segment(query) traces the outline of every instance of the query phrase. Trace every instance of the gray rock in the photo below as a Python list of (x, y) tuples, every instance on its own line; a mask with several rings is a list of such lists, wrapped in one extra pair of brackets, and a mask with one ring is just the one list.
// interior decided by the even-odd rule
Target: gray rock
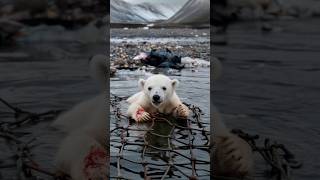
[(23, 28), (23, 25), (22, 24), (15, 21), (10, 20), (5, 18), (1, 18), (0, 21), (0, 30), (2, 33), (11, 34), (17, 33), (19, 30)]

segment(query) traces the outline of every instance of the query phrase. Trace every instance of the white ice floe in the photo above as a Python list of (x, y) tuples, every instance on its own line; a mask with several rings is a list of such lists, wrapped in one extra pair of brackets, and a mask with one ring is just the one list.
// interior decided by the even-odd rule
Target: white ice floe
[(138, 69), (133, 71), (131, 70), (117, 70), (116, 76), (121, 78), (126, 77), (130, 78), (131, 77), (148, 77), (152, 75), (151, 71), (156, 68), (152, 67), (149, 67), (143, 66), (139, 68)]
[(181, 59), (181, 63), (185, 65), (183, 66), (187, 68), (204, 67), (210, 67), (210, 62), (199, 58), (183, 57)]

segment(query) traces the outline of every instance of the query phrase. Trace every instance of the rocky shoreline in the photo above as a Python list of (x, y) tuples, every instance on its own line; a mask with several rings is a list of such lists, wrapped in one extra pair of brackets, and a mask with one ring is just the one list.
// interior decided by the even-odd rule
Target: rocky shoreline
[[(180, 56), (185, 57), (198, 58), (209, 61), (210, 59), (210, 36), (209, 29), (197, 30), (199, 29), (154, 29), (150, 30), (134, 29), (125, 30), (121, 29), (112, 29), (111, 32), (110, 57), (111, 63), (111, 69), (132, 69), (134, 70), (145, 65), (140, 63), (140, 61), (134, 61), (133, 58), (141, 52), (148, 52), (153, 49), (162, 50), (167, 49)], [(161, 37), (169, 37), (170, 34), (175, 34), (170, 37), (167, 42), (161, 42)], [(133, 41), (129, 38), (133, 38), (136, 37), (140, 37), (145, 39), (139, 41)], [(199, 35), (202, 37), (207, 39), (207, 41), (198, 41)], [(175, 41), (175, 39), (182, 39), (184, 38), (189, 38), (188, 41)], [(114, 38), (120, 39), (120, 41), (116, 43), (111, 41)], [(151, 33), (155, 36), (150, 36)], [(179, 36), (176, 35), (180, 32)]]

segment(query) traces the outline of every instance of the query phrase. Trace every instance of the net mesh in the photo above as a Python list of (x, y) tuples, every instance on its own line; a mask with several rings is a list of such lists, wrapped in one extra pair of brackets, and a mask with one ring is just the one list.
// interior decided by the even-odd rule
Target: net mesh
[(189, 108), (192, 113), (191, 118), (185, 119), (177, 119), (161, 114), (154, 114), (150, 121), (145, 123), (132, 123), (127, 116), (121, 113), (121, 101), (128, 98), (111, 95), (111, 115), (115, 115), (115, 124), (111, 131), (110, 143), (111, 147), (111, 160), (110, 165), (116, 169), (113, 175), (111, 169), (111, 179), (133, 179), (132, 174), (145, 179), (163, 179), (167, 178), (180, 179), (210, 179), (210, 139), (209, 124), (200, 121), (202, 113), (200, 108), (189, 104), (184, 104)]
[[(210, 177), (223, 180), (237, 180), (240, 178), (230, 177), (225, 177), (214, 175), (210, 169), (210, 152), (213, 148), (210, 143), (209, 123), (201, 121), (202, 112), (200, 108), (186, 103), (186, 105), (192, 113), (191, 118), (184, 120), (166, 116), (162, 114), (155, 114), (150, 122), (138, 124), (130, 122), (128, 117), (121, 112), (121, 103), (128, 97), (120, 97), (112, 94), (110, 102), (111, 108), (111, 115), (115, 123), (110, 130), (110, 148), (111, 152), (110, 165), (111, 174), (110, 179), (136, 179), (139, 177), (145, 179), (210, 179)], [(50, 122), (57, 117), (61, 110), (51, 110), (41, 113), (36, 113), (23, 110), (15, 106), (0, 98), (0, 102), (14, 112), (1, 112), (0, 133), (0, 138), (6, 140), (6, 144), (13, 151), (7, 154), (11, 163), (2, 163), (0, 169), (4, 170), (11, 169), (15, 169), (18, 179), (26, 179), (44, 177), (52, 179), (70, 179), (69, 174), (57, 174), (52, 170), (43, 167), (33, 160), (37, 139), (31, 135), (27, 141), (21, 137), (29, 134), (22, 134), (16, 131), (20, 127), (28, 125), (33, 126), (41, 122)], [(292, 170), (297, 169), (302, 167), (302, 163), (296, 160), (295, 156), (291, 151), (282, 144), (273, 141), (268, 138), (261, 138), (257, 135), (251, 135), (240, 130), (233, 130), (232, 132), (242, 138), (249, 144), (256, 155), (255, 162), (257, 170), (252, 177), (244, 177), (240, 179), (271, 179), (284, 180), (292, 178)], [(11, 121), (13, 117), (16, 121)], [(6, 122), (5, 119), (11, 119)]]

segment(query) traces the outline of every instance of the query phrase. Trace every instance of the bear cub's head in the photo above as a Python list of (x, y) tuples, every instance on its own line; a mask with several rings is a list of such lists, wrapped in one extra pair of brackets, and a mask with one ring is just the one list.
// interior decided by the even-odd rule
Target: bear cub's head
[(141, 89), (145, 94), (146, 95), (153, 106), (158, 107), (162, 105), (163, 103), (169, 101), (172, 96), (175, 92), (175, 90), (178, 84), (178, 80), (174, 79), (175, 80), (171, 80), (168, 76), (157, 74), (159, 75), (154, 75), (150, 77), (146, 80), (140, 79), (139, 81), (139, 85)]

